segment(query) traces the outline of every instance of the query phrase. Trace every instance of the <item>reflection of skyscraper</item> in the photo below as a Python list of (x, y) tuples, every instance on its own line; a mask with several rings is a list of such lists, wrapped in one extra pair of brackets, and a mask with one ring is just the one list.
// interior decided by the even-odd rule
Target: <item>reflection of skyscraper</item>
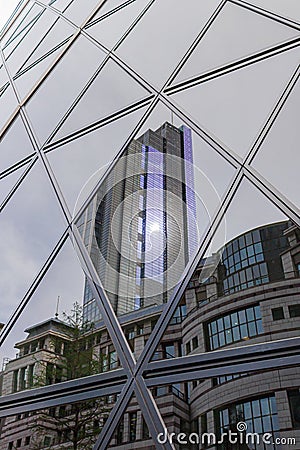
[[(77, 224), (105, 289), (118, 315), (153, 304), (160, 304), (166, 301), (170, 292), (181, 276), (188, 260), (197, 245), (196, 204), (194, 189), (193, 156), (192, 151), (191, 131), (183, 125), (180, 130), (167, 122), (155, 131), (149, 130), (136, 140), (131, 141), (123, 155), (103, 181), (95, 197)], [(91, 320), (97, 320), (98, 315), (97, 308), (87, 285), (84, 300), (85, 317)]]

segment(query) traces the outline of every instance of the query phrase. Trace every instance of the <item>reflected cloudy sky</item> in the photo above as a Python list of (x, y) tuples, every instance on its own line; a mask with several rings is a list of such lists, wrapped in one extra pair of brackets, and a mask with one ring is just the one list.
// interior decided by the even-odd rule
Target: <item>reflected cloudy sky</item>
[(6, 0), (1, 0), (0, 3), (0, 9), (1, 13), (0, 18), (0, 30), (3, 27), (13, 11), (14, 11), (14, 8), (18, 5), (19, 1), (20, 0), (10, 0), (9, 2)]
[[(150, 128), (155, 129), (166, 121), (193, 126), (193, 139), (196, 193), (203, 203), (203, 217), (199, 206), (199, 226), (203, 235), (208, 224), (207, 209), (211, 216), (219, 205), (213, 203), (205, 190), (199, 170), (211, 181), (219, 197), (223, 198), (243, 159), (251, 148), (299, 63), (299, 48), (293, 48), (230, 73), (215, 77), (161, 99), (138, 129), (134, 131), (145, 113), (157, 89), (161, 89), (178, 63), (221, 2), (217, 0), (189, 0), (188, 4), (179, 0), (156, 1), (119, 46), (115, 46), (122, 35), (149, 2), (138, 0), (102, 19), (103, 14), (120, 5), (122, 1), (109, 0), (85, 31), (65, 53), (66, 47), (79, 26), (98, 2), (91, 0), (85, 3), (84, 13), (79, 0), (66, 9), (67, 21), (57, 19), (55, 11), (44, 11), (29, 31), (18, 32), (10, 45), (3, 49), (21, 98), (25, 98), (43, 74), (63, 51), (65, 55), (31, 98), (25, 102), (25, 110), (34, 134), (29, 137), (19, 116), (11, 124), (1, 142), (0, 204), (31, 162), (35, 143), (44, 148), (47, 159), (72, 215), (79, 192), (96, 171), (107, 166), (131, 138), (138, 136)], [(1, 235), (0, 239), (1, 267), (0, 293), (1, 301), (0, 322), (5, 322), (24, 295), (65, 230), (66, 223), (46, 173), (40, 161), (36, 161), (0, 216)], [(235, 3), (229, 1), (175, 78), (174, 84), (205, 74), (217, 68), (299, 37), (299, 29), (250, 11)], [(67, 241), (49, 273), (34, 295), (3, 348), (1, 356), (13, 356), (12, 345), (25, 337), (23, 330), (34, 323), (54, 315), (58, 295), (61, 311), (69, 309), (74, 300), (82, 301), (83, 275), (71, 242)], [(296, 88), (273, 128), (253, 163), (253, 167), (299, 207), (296, 185), (299, 156), (296, 147)], [(226, 241), (255, 226), (286, 218), (283, 214), (251, 184), (245, 181), (228, 211), (226, 223)], [(264, 7), (295, 21), (300, 17), (299, 1), (252, 0), (251, 4)], [(10, 86), (1, 91), (0, 127), (4, 127), (6, 122), (17, 107), (17, 101)], [(0, 0), (1, 21), (18, 2)], [(216, 251), (224, 242), (224, 231), (216, 234), (211, 251)], [(1, 89), (8, 79), (3, 66), (0, 70)], [(69, 2), (58, 0), (52, 6), (62, 10)], [(37, 7), (27, 13), (34, 19), (42, 9)], [(284, 152), (293, 164), (282, 163), (280, 156)], [(113, 57), (106, 62), (107, 53), (113, 49)], [(14, 164), (25, 158), (27, 162), (19, 166)], [(94, 177), (90, 189), (98, 181)]]

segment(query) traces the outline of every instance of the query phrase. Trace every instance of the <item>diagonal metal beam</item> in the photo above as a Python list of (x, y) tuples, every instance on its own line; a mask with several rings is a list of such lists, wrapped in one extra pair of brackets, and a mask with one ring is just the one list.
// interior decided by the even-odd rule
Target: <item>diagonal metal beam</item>
[(250, 2), (247, 2), (243, 0), (228, 0), (232, 3), (242, 7), (252, 12), (256, 13), (274, 21), (276, 21), (284, 25), (295, 29), (296, 30), (300, 31), (300, 26), (299, 22), (289, 19), (283, 15), (278, 14), (267, 9), (255, 5)]

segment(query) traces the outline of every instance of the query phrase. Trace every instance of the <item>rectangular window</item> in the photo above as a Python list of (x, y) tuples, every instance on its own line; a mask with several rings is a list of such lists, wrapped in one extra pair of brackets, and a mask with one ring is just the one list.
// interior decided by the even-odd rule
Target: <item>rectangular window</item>
[(143, 324), (138, 324), (137, 327), (137, 333), (138, 337), (139, 335), (143, 335), (144, 333), (144, 328)]
[(117, 354), (115, 350), (113, 350), (109, 352), (109, 368), (110, 370), (114, 369), (118, 367), (118, 363)]
[(50, 446), (51, 444), (51, 437), (49, 436), (45, 436), (44, 439), (44, 446)]
[(20, 376), (19, 385), (19, 389), (22, 390), (26, 389), (26, 369), (28, 368), (24, 367), (20, 369)]
[(25, 344), (27, 345), (24, 345), (23, 352), (24, 356), (25, 355), (29, 353), (29, 347), (30, 349), (29, 344)]
[(49, 385), (53, 383), (54, 379), (54, 364), (48, 362), (47, 364), (46, 371), (46, 384)]
[(206, 433), (207, 433), (207, 414), (202, 414), (200, 417), (201, 434)]
[(35, 342), (31, 343), (30, 350), (31, 352), (35, 352), (38, 348), (38, 341), (33, 341)]
[(300, 317), (300, 304), (296, 305), (296, 304), (294, 305), (289, 305), (288, 308), (289, 310), (289, 314), (291, 318)]
[(137, 413), (135, 412), (133, 412), (129, 414), (129, 440), (132, 442), (136, 440), (137, 421)]
[(28, 367), (28, 377), (27, 384), (29, 388), (33, 387), (34, 379), (34, 364), (33, 364)]
[(137, 310), (141, 308), (142, 304), (140, 296), (136, 295), (134, 301), (134, 309)]
[(119, 445), (123, 443), (124, 426), (124, 420), (122, 419), (117, 428), (116, 435), (116, 443)]
[(192, 346), (193, 350), (197, 348), (198, 346), (198, 338), (197, 336), (193, 338), (192, 341)]
[(142, 416), (142, 438), (144, 439), (148, 439), (150, 436), (149, 430), (146, 422), (144, 418)]
[(142, 217), (138, 217), (138, 231), (141, 235), (142, 234), (143, 228), (143, 219)]
[(13, 373), (13, 384), (12, 388), (13, 392), (17, 392), (18, 388), (18, 376), (19, 370), (15, 370)]
[(189, 342), (187, 342), (186, 347), (186, 354), (187, 356), (190, 352), (191, 354), (191, 343)]
[(134, 327), (130, 328), (128, 328), (125, 332), (125, 336), (126, 336), (128, 340), (130, 340), (134, 338), (136, 334), (135, 331)]
[(174, 344), (165, 344), (164, 347), (164, 358), (168, 359), (171, 358), (175, 358), (175, 348)]
[(299, 389), (296, 389), (288, 391), (288, 396), (291, 414), (293, 428), (295, 428), (299, 429), (300, 427), (300, 391)]
[(284, 319), (284, 312), (283, 307), (277, 307), (279, 308), (274, 308), (270, 311), (272, 311), (272, 317), (274, 321)]

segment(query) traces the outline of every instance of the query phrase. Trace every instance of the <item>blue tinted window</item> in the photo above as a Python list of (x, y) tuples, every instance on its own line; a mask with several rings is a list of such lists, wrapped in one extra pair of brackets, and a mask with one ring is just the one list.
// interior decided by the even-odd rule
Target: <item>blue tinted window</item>
[(230, 344), (232, 342), (239, 341), (263, 333), (262, 323), (259, 305), (252, 307), (225, 315), (207, 323), (206, 329), (208, 334), (208, 340), (210, 344), (210, 350), (213, 350), (219, 347)]

